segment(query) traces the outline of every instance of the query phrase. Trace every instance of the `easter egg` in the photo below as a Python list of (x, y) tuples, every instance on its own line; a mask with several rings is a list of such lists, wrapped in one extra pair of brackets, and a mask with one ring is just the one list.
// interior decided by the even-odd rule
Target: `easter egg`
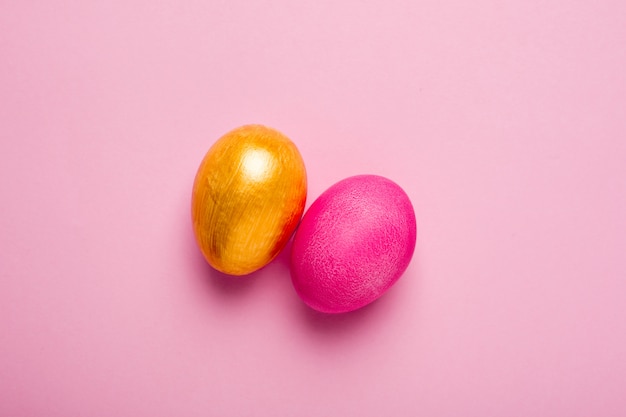
[(292, 281), (296, 291), (305, 303), (317, 311), (328, 313), (340, 313), (356, 310), (374, 301), (382, 295), (394, 284), (407, 268), (414, 252), (416, 240), (416, 222), (413, 207), (407, 195), (400, 186), (388, 179), (374, 175), (361, 175), (345, 179), (330, 187), (314, 202), (304, 216), (294, 238), (291, 257), (291, 267)]
[(305, 167), (299, 151), (292, 141), (276, 130), (260, 125), (246, 125), (226, 133), (210, 148), (201, 163), (194, 180), (192, 196), (192, 220), (196, 241), (204, 257), (213, 268), (230, 275), (246, 275), (258, 270), (274, 259), (292, 235), (304, 211), (307, 185)]

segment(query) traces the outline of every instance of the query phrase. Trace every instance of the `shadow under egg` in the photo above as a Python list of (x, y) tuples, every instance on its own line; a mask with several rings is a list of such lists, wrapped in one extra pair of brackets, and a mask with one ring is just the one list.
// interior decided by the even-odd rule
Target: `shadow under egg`
[(191, 227), (188, 231), (186, 240), (187, 244), (187, 251), (190, 255), (189, 257), (193, 264), (193, 278), (200, 281), (201, 286), (212, 292), (225, 296), (237, 296), (249, 292), (256, 282), (257, 274), (255, 273), (243, 276), (234, 276), (223, 273), (213, 268), (206, 260), (198, 247), (194, 237)]
[(314, 333), (329, 337), (345, 336), (345, 335), (356, 331), (379, 317), (385, 311), (386, 297), (382, 297), (359, 309), (350, 312), (340, 313), (325, 313), (316, 311), (301, 301), (299, 304), (299, 313), (305, 326)]

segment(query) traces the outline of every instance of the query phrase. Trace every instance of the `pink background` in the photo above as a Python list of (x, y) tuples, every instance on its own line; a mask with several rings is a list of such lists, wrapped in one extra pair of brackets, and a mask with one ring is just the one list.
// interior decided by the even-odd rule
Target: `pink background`
[[(626, 36), (626, 1), (490, 1), (176, 1), (172, 0), (58, 1), (0, 1), (0, 416), (60, 416), (626, 416)], [(190, 225), (190, 191), (196, 168), (213, 141), (232, 128), (253, 121), (281, 129), (298, 144), (309, 170), (309, 204), (327, 187), (350, 174), (371, 173), (390, 177), (405, 189), (415, 205), (418, 223), (418, 250), (407, 272), (385, 297), (357, 313), (329, 317), (311, 312), (297, 297), (289, 279), (286, 254), (248, 279), (231, 279), (212, 272), (195, 246)]]

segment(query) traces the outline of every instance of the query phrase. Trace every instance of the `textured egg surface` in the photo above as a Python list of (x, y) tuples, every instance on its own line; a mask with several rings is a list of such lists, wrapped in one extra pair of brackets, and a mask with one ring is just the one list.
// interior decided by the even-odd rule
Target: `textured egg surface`
[(209, 149), (196, 174), (192, 195), (192, 221), (197, 244), (210, 265), (222, 272), (233, 275), (245, 275), (260, 269), (277, 256), (292, 234), (304, 211), (307, 184), (305, 167), (299, 151), (291, 140), (276, 130), (260, 125), (245, 125), (226, 134)]
[(416, 239), (416, 222), (413, 207), (406, 193), (394, 182), (381, 176), (362, 175), (345, 179), (330, 187), (313, 203), (303, 218), (294, 238), (291, 257), (292, 280), (296, 291), (306, 304), (318, 311), (329, 313), (341, 313), (358, 309), (377, 299), (393, 285), (407, 268), (414, 252)]

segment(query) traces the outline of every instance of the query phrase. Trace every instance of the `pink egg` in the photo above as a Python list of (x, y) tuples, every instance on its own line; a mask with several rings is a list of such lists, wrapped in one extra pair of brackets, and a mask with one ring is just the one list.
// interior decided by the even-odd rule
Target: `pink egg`
[(332, 186), (313, 203), (303, 218), (294, 238), (291, 257), (292, 281), (297, 292), (306, 304), (318, 311), (329, 313), (341, 313), (358, 309), (374, 301), (382, 295), (394, 284), (407, 268), (414, 252), (416, 239), (416, 223), (414, 211), (407, 194), (395, 183), (383, 177), (372, 175), (361, 175), (345, 179)]

